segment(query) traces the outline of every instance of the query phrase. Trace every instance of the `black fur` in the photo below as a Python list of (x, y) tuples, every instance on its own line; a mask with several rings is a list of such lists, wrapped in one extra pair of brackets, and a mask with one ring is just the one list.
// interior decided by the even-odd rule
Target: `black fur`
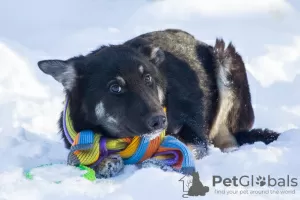
[[(251, 130), (254, 120), (254, 116), (245, 67), (242, 59), (231, 43), (226, 48), (223, 39), (217, 39), (215, 46), (210, 46), (201, 42), (188, 33), (181, 30), (169, 29), (162, 31), (157, 31), (144, 34), (118, 45), (103, 46), (87, 55), (72, 58), (66, 61), (58, 61), (60, 66), (64, 64), (63, 70), (57, 70), (53, 61), (40, 61), (39, 66), (44, 73), (51, 75), (65, 86), (66, 95), (70, 98), (71, 116), (76, 131), (90, 129), (110, 137), (123, 137), (153, 133), (153, 130), (149, 130), (149, 116), (164, 116), (163, 107), (167, 107), (167, 134), (172, 134), (189, 145), (200, 146), (206, 150), (209, 142), (222, 149), (255, 141), (262, 141), (268, 144), (278, 138), (278, 133), (266, 131), (265, 136), (262, 131)], [(123, 88), (121, 94), (112, 94), (109, 87), (112, 80)], [(97, 117), (95, 113), (95, 107), (99, 102), (103, 103), (105, 110), (104, 116)], [(68, 73), (73, 72), (67, 68), (72, 67), (75, 72), (75, 79), (71, 80), (62, 73), (62, 77), (56, 74), (63, 72)], [(146, 84), (145, 79), (146, 74), (150, 74), (152, 80), (151, 84)], [(109, 116), (115, 118), (118, 122), (114, 127), (113, 120)], [(62, 118), (58, 121), (62, 132)], [(65, 139), (66, 147), (70, 146)], [(123, 80), (115, 80), (120, 76)]]
[(253, 129), (249, 131), (245, 131), (237, 132), (235, 135), (235, 137), (237, 141), (240, 146), (244, 144), (252, 144), (256, 142), (262, 142), (266, 144), (269, 144), (278, 139), (278, 138), (280, 134), (268, 129)]

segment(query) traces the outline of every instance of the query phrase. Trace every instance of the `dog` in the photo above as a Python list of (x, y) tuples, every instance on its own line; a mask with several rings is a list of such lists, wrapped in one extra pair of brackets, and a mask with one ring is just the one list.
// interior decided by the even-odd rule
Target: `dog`
[[(66, 60), (42, 60), (37, 63), (42, 72), (53, 77), (57, 81), (61, 83), (70, 104), (70, 115), (76, 131), (87, 129), (99, 132), (108, 137), (117, 138), (137, 136), (157, 136), (162, 130), (166, 130), (166, 135), (173, 135), (190, 147), (197, 160), (206, 155), (210, 144), (224, 151), (236, 148), (246, 143), (251, 144), (258, 141), (268, 144), (278, 138), (279, 133), (266, 129), (252, 129), (254, 121), (254, 114), (251, 102), (251, 96), (244, 63), (242, 58), (236, 50), (232, 43), (226, 46), (223, 39), (217, 38), (213, 47), (198, 40), (191, 34), (179, 29), (167, 29), (145, 33), (120, 44), (102, 46), (84, 56), (80, 55)], [(59, 126), (63, 134), (62, 115), (59, 120)], [(67, 148), (71, 147), (62, 133)], [(119, 158), (113, 157), (115, 163), (122, 162)], [(167, 113), (163, 112), (165, 106)]]

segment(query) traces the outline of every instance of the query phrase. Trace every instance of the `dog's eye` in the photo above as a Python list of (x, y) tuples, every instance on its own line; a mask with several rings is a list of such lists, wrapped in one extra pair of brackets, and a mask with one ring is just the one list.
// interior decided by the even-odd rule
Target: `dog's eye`
[(112, 84), (110, 87), (110, 92), (118, 94), (122, 92), (122, 87), (120, 85), (116, 84)]
[(144, 80), (147, 85), (150, 85), (152, 82), (152, 76), (151, 78), (150, 74), (146, 74), (144, 77)]

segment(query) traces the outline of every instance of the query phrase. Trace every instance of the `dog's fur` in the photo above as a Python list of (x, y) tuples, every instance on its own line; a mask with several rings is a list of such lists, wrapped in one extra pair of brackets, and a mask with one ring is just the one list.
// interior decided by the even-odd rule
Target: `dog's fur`
[[(38, 63), (39, 68), (45, 73), (51, 75), (64, 86), (66, 94), (70, 101), (70, 113), (76, 131), (90, 129), (110, 137), (125, 137), (139, 135), (157, 135), (163, 128), (167, 128), (167, 133), (175, 136), (188, 145), (196, 148), (197, 158), (204, 156), (207, 151), (207, 145), (211, 143), (223, 150), (247, 143), (261, 141), (267, 144), (277, 139), (279, 134), (269, 130), (255, 129), (251, 130), (254, 120), (254, 116), (244, 62), (231, 43), (226, 47), (223, 39), (217, 39), (214, 46), (210, 46), (201, 42), (190, 34), (181, 30), (170, 29), (162, 31), (157, 31), (144, 34), (118, 45), (103, 46), (87, 55), (71, 58), (65, 61), (59, 60), (43, 60)], [(164, 119), (163, 107), (167, 107), (166, 123)], [(62, 133), (66, 143), (66, 147), (71, 147)], [(62, 118), (59, 119), (61, 129), (62, 127)]]

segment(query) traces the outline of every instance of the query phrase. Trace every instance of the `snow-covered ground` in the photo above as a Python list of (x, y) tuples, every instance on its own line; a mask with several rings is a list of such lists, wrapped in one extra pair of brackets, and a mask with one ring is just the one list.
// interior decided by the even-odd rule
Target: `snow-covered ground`
[[(44, 168), (36, 172), (37, 180), (29, 181), (24, 178), (23, 171), (40, 164), (65, 161), (67, 153), (59, 137), (56, 122), (62, 107), (63, 96), (62, 87), (51, 78), (44, 75), (37, 69), (36, 61), (47, 58), (66, 58), (80, 53), (84, 54), (103, 44), (118, 43), (144, 32), (154, 30), (168, 28), (180, 28), (190, 32), (201, 40), (213, 44), (215, 37), (222, 37), (227, 41), (232, 40), (246, 61), (253, 102), (256, 116), (255, 127), (266, 127), (283, 132), (279, 140), (267, 146), (260, 143), (244, 146), (237, 151), (226, 154), (212, 147), (210, 155), (196, 163), (197, 169), (203, 184), (211, 188), (205, 197), (188, 197), (192, 199), (289, 199), (300, 199), (300, 175), (298, 154), (300, 150), (300, 29), (298, 25), (300, 3), (295, 0), (288, 1), (282, 0), (209, 0), (174, 0), (156, 1), (136, 0), (132, 1), (114, 0), (88, 0), (84, 1), (74, 0), (58, 1), (18, 0), (0, 1), (0, 162), (0, 200), (71, 199), (69, 200), (86, 199), (125, 200), (182, 199), (183, 190), (181, 181), (182, 175), (169, 172), (163, 172), (154, 168), (138, 170), (133, 166), (127, 166), (123, 174), (113, 179), (101, 180), (94, 183), (78, 178), (79, 172), (69, 167)], [(212, 186), (212, 175), (217, 175), (227, 178), (245, 175), (281, 177), (288, 176), (298, 178), (298, 187), (239, 187)], [(61, 184), (50, 183), (51, 178), (66, 177)], [(258, 195), (250, 194), (254, 190), (268, 190), (270, 194)], [(271, 190), (290, 191), (295, 194), (271, 194)], [(226, 189), (225, 194), (218, 194), (216, 190)], [(229, 191), (238, 190), (237, 194), (226, 194)], [(246, 189), (249, 194), (240, 194)]]

